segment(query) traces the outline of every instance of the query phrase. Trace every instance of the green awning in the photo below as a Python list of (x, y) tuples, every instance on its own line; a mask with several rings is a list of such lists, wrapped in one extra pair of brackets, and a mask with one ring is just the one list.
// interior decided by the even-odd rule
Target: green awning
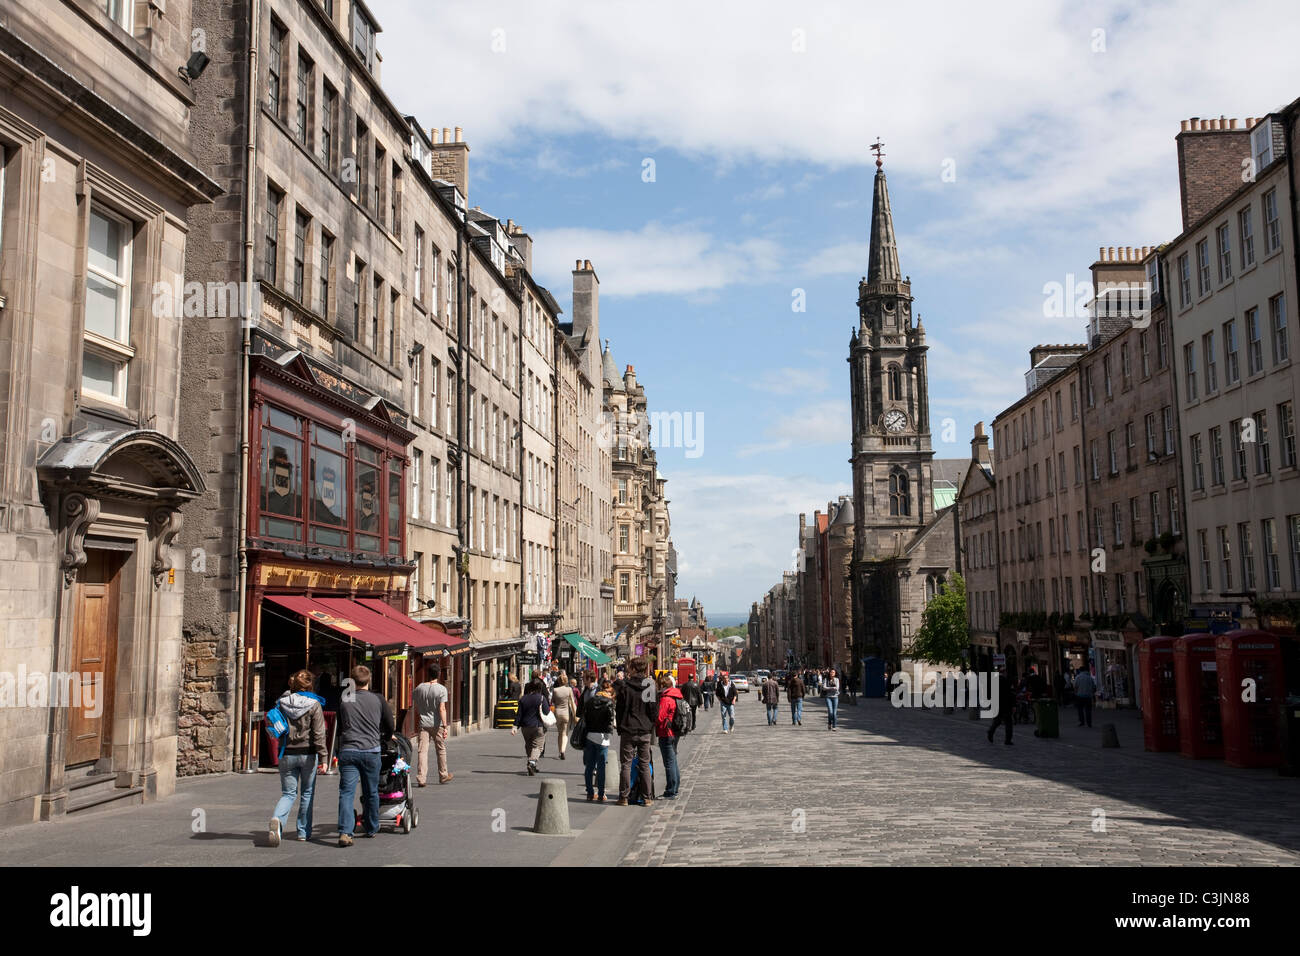
[(608, 663), (611, 659), (608, 655), (602, 652), (594, 645), (582, 637), (580, 633), (575, 632), (561, 635), (567, 641), (585, 657), (600, 665)]

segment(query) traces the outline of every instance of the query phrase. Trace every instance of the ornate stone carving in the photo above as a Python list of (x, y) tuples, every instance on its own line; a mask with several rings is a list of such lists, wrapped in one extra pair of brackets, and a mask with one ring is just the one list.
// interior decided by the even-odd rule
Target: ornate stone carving
[(154, 538), (154, 554), (151, 569), (154, 579), (155, 587), (162, 585), (164, 576), (171, 567), (169, 558), (172, 543), (180, 532), (183, 521), (183, 515), (178, 509), (171, 507), (160, 507), (153, 510), (150, 517), (150, 523)]
[(64, 587), (71, 586), (75, 581), (78, 570), (86, 565), (87, 557), (84, 547), (85, 538), (89, 528), (100, 515), (100, 501), (80, 493), (72, 493), (64, 497), (62, 507), (63, 541), (63, 553), (61, 562), (64, 572)]

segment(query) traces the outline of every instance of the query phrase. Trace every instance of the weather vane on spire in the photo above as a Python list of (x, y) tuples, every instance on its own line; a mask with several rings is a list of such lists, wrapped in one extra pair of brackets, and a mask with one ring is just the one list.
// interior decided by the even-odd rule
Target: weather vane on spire
[(882, 159), (884, 155), (882, 151), (884, 145), (878, 136), (877, 141), (868, 148), (873, 151), (876, 157), (876, 164), (878, 169), (881, 169), (883, 165)]

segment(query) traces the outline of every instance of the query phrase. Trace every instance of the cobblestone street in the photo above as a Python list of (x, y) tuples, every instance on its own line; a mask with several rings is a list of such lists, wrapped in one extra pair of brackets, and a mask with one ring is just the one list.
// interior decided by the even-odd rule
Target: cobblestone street
[[(681, 799), (658, 804), (622, 862), (631, 865), (740, 864), (1009, 865), (1295, 865), (1300, 860), (1300, 782), (1270, 771), (1246, 771), (1143, 752), (1138, 721), (1098, 715), (1096, 729), (1075, 731), (1071, 713), (1062, 713), (1062, 739), (1036, 740), (1032, 726), (1017, 725), (1013, 747), (1003, 746), (1001, 728), (992, 746), (984, 738), (988, 723), (957, 715), (897, 709), (878, 699), (840, 707), (839, 732), (827, 732), (822, 700), (805, 701), (803, 726), (791, 727), (788, 704), (782, 701), (780, 725), (768, 728), (761, 704), (741, 697), (738, 733), (723, 737), (715, 708), (685, 763)], [(1109, 720), (1121, 724), (1122, 750), (1100, 748), (1100, 726)], [(1094, 813), (1104, 810), (1105, 832), (1094, 832)]]

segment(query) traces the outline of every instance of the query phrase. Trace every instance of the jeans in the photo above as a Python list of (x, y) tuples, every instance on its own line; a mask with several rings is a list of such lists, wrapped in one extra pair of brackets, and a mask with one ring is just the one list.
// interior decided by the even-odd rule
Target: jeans
[(773, 703), (766, 705), (767, 711), (767, 716), (769, 725), (774, 725), (777, 723), (778, 709), (778, 704)]
[(296, 800), (301, 797), (297, 817), (297, 832), (300, 837), (309, 838), (312, 830), (312, 814), (317, 762), (317, 753), (303, 754), (287, 754), (281, 757), (278, 763), (282, 792), (273, 814), (274, 818), (280, 821), (282, 828), (287, 825), (288, 815)]
[(680, 786), (680, 774), (677, 761), (677, 737), (660, 737), (659, 746), (663, 760), (666, 785), (662, 795), (667, 798), (676, 796)]
[(381, 754), (354, 750), (344, 750), (338, 754), (338, 764), (340, 775), (339, 808), (339, 833), (351, 835), (355, 828), (354, 797), (360, 782), (363, 813), (364, 831), (367, 835), (373, 835), (379, 831), (379, 796), (378, 791), (381, 763)]
[(803, 698), (797, 698), (790, 701), (792, 721), (792, 724), (797, 723), (801, 723), (802, 719)]
[(712, 708), (714, 695), (712, 691), (703, 691), (704, 707), (706, 710)]
[(836, 727), (838, 703), (838, 697), (825, 697), (827, 711), (828, 727)]
[(1080, 697), (1076, 696), (1076, 708), (1079, 719), (1079, 725), (1082, 726), (1086, 723), (1088, 727), (1092, 726), (1093, 697)]
[(734, 704), (720, 704), (720, 708), (722, 717), (722, 728), (725, 733), (730, 727), (734, 728), (735, 722)]
[(605, 794), (605, 780), (607, 752), (608, 748), (588, 741), (584, 745), (583, 755), (584, 763), (584, 775), (587, 795), (591, 796), (597, 792), (602, 799)]

